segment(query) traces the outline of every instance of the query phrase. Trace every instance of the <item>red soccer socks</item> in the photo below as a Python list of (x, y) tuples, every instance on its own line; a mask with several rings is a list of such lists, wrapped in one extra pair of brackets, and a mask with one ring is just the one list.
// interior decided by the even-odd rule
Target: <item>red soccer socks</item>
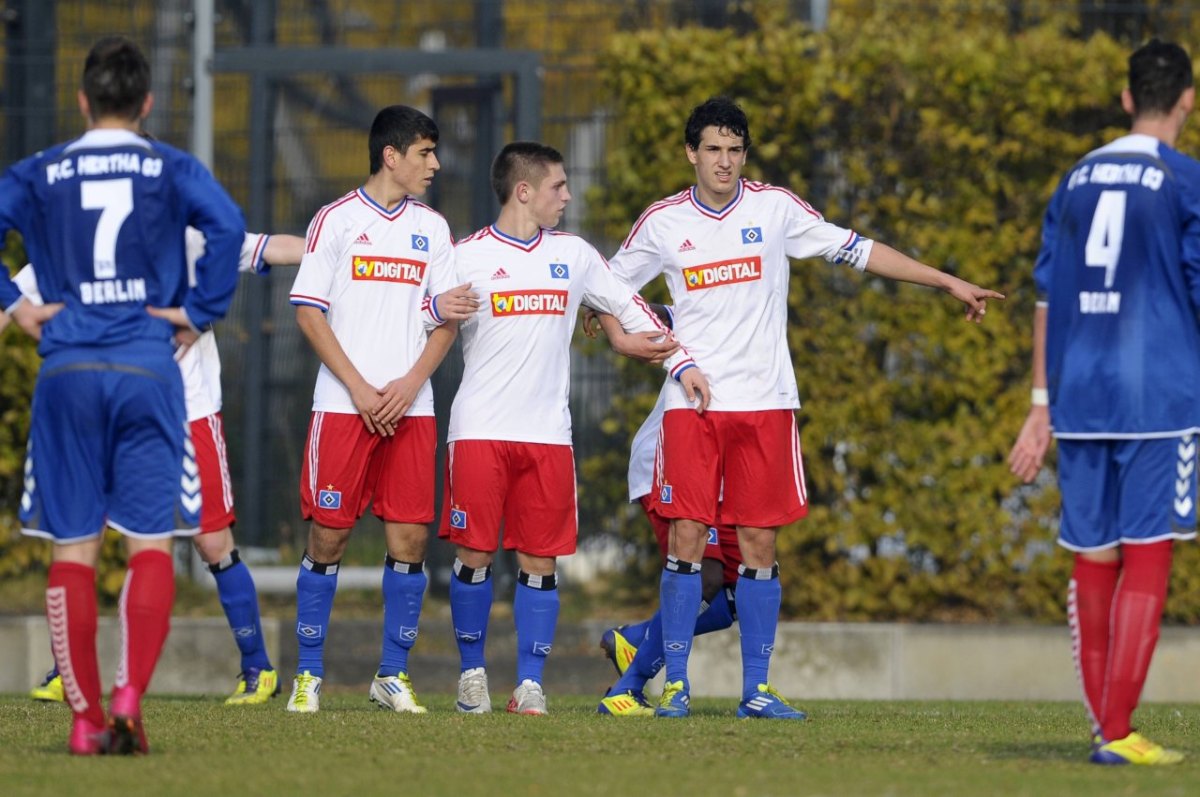
[(1114, 596), (1111, 614), (1111, 633), (1106, 684), (1101, 711), (1102, 734), (1106, 740), (1121, 739), (1129, 735), (1131, 717), (1139, 699), (1159, 635), (1160, 622), (1168, 586), (1172, 554), (1172, 540), (1149, 544), (1122, 546), (1121, 577)]
[(146, 691), (168, 633), (175, 589), (173, 567), (170, 555), (160, 550), (143, 550), (130, 558), (125, 584), (120, 597), (119, 614), (122, 629), (121, 656), (116, 679), (114, 694), (128, 686), (138, 698)]
[(1094, 729), (1100, 726), (1104, 686), (1108, 663), (1110, 636), (1110, 617), (1113, 599), (1120, 571), (1120, 561), (1098, 562), (1076, 554), (1073, 574), (1069, 585), (1068, 606), (1068, 618), (1072, 634), (1073, 652), (1084, 693), (1085, 701)]
[(46, 595), (46, 607), (54, 658), (63, 679), (64, 695), (77, 720), (83, 719), (91, 729), (104, 727), (104, 717), (101, 701), (101, 686), (96, 648), (97, 612), (94, 567), (68, 562), (56, 562), (50, 565)]

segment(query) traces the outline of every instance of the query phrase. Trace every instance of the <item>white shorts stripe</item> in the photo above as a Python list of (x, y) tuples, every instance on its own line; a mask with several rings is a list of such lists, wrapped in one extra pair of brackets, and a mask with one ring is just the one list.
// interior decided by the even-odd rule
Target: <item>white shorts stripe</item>
[(798, 429), (794, 413), (791, 417), (792, 443), (793, 475), (798, 497), (802, 506), (807, 505), (807, 499), (805, 479)]
[(223, 422), (219, 415), (215, 414), (207, 417), (209, 427), (218, 461), (221, 480), (222, 499), (224, 510), (228, 512), (233, 506), (232, 481), (227, 459), (227, 448), (223, 430)]
[(309, 443), (308, 455), (309, 473), (309, 486), (312, 503), (317, 504), (317, 495), (319, 455), (319, 445), (321, 429), (323, 423), (324, 413), (319, 411), (313, 413), (312, 428)]

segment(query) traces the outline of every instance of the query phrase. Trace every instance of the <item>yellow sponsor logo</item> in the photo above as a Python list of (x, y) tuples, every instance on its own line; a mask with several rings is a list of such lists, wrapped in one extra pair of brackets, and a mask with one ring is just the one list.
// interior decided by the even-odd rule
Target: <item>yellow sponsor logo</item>
[(711, 288), (731, 284), (753, 281), (761, 279), (761, 257), (754, 256), (684, 268), (683, 273), (686, 289), (690, 291)]
[(520, 291), (496, 292), (491, 294), (492, 313), (494, 317), (501, 317), (521, 315), (566, 315), (569, 292), (557, 290), (526, 290)]
[(376, 256), (353, 256), (352, 261), (352, 276), (354, 280), (383, 281), (421, 286), (427, 265), (425, 262), (407, 259)]

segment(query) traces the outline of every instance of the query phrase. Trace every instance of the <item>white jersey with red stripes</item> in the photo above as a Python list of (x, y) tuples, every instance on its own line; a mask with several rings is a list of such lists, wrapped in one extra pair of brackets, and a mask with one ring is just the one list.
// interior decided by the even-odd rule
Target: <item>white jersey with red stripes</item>
[[(864, 270), (873, 242), (827, 221), (805, 201), (786, 189), (742, 179), (735, 198), (720, 211), (702, 205), (694, 187), (653, 204), (642, 214), (611, 263), (613, 271), (637, 289), (663, 273), (673, 301), (676, 337), (687, 347), (712, 387), (711, 411), (747, 411), (799, 408), (796, 380), (786, 338), (790, 268), (788, 258), (818, 257)], [(687, 407), (686, 399), (678, 391), (667, 396), (667, 411)]]
[[(460, 326), (464, 355), (464, 374), (451, 411), (448, 440), (477, 439), (568, 445), (572, 442), (569, 404), (571, 340), (580, 303), (615, 316), (627, 331), (668, 331), (633, 289), (614, 275), (601, 255), (587, 242), (576, 236), (543, 228), (530, 241), (520, 241), (490, 226), (459, 242), (455, 249), (458, 282), (470, 282), (481, 299), (481, 311)], [(695, 363), (683, 348), (663, 364), (675, 377)]]
[[(221, 369), (218, 349), (214, 333), (211, 329), (203, 332), (179, 360), (185, 391), (187, 419), (190, 422), (204, 418), (219, 412), (223, 403), (220, 380)], [(269, 269), (262, 260), (269, 234), (246, 233), (240, 254), (239, 270), (265, 274)], [(205, 239), (203, 233), (189, 226), (184, 233), (190, 284), (194, 284), (194, 269), (196, 261), (205, 253)], [(38, 304), (43, 303), (32, 267), (27, 265), (18, 274), (15, 281), (26, 298)]]
[[(321, 308), (344, 352), (366, 381), (378, 389), (407, 373), (419, 358), (427, 339), (425, 319), (441, 324), (433, 297), (454, 286), (453, 240), (445, 218), (411, 196), (389, 211), (358, 188), (320, 210), (311, 222), (306, 235), (305, 253), (290, 295), (291, 304)], [(315, 385), (313, 411), (358, 414), (349, 391), (323, 363)], [(413, 416), (434, 415), (432, 388), (426, 381), (408, 413)]]

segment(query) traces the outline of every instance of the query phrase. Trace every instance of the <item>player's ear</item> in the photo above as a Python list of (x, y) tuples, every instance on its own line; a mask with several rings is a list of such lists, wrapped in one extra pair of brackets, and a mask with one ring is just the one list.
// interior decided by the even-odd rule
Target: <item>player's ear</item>
[(138, 118), (139, 121), (145, 120), (149, 115), (154, 103), (154, 96), (152, 92), (148, 92), (140, 110)]
[(1121, 103), (1124, 110), (1132, 117), (1136, 117), (1136, 106), (1135, 106), (1131, 90), (1127, 87), (1122, 90), (1121, 97)]
[(77, 91), (77, 100), (79, 109), (81, 114), (86, 120), (91, 121), (90, 108), (85, 92), (81, 89)]
[(688, 160), (692, 165), (696, 165), (698, 161), (698, 154), (696, 149), (690, 146), (690, 144), (685, 144), (685, 154)]

